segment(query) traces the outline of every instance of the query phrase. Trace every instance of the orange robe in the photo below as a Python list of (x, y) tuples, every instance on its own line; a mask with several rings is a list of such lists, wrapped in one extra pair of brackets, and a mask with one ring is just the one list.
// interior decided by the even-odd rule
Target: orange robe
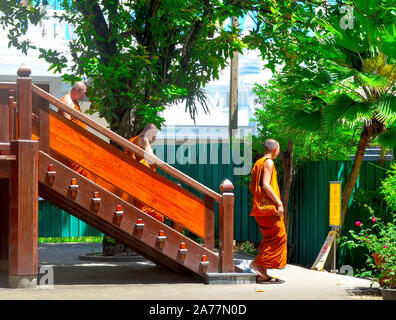
[[(254, 263), (266, 268), (281, 268), (287, 265), (287, 237), (284, 222), (284, 217), (279, 217), (274, 214), (278, 212), (276, 204), (266, 193), (262, 186), (263, 184), (264, 162), (269, 157), (261, 157), (255, 164), (252, 170), (250, 187), (250, 191), (253, 196), (253, 206), (250, 216), (254, 216), (261, 230), (262, 238), (259, 248), (259, 252), (254, 261)], [(276, 195), (280, 198), (280, 193), (277, 178), (277, 172), (274, 165), (270, 184)]]
[[(159, 212), (147, 205), (135, 199), (133, 200), (135, 207), (136, 207), (146, 213), (158, 220), (162, 222), (164, 222), (164, 216)], [(155, 167), (151, 168), (147, 161), (143, 158), (130, 151), (126, 149), (125, 153), (129, 155), (134, 159), (138, 161), (149, 168), (150, 168), (155, 171), (157, 171)], [(138, 143), (137, 144), (137, 140), (139, 136), (132, 137), (134, 138), (129, 139), (129, 141), (136, 145), (140, 147)]]
[[(79, 165), (75, 163), (71, 163), (71, 168), (80, 174), (86, 177), (87, 177), (88, 173), (84, 168)], [(86, 129), (86, 125), (82, 122), (77, 119), (78, 118), (72, 117), (71, 116), (71, 121), (75, 123), (85, 129)], [(82, 112), (78, 102), (73, 101), (73, 108), (78, 111), (81, 112)], [(66, 99), (66, 95), (59, 100), (67, 104)], [(60, 109), (57, 110), (59, 111), (57, 112), (62, 113)]]

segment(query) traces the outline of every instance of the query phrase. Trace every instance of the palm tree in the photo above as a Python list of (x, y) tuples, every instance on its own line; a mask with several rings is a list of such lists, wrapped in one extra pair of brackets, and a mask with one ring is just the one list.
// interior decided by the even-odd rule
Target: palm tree
[[(316, 35), (319, 41), (318, 52), (320, 56), (314, 71), (308, 70), (312, 75), (312, 81), (321, 82), (321, 86), (327, 85), (327, 91), (332, 96), (326, 98), (326, 94), (308, 98), (310, 103), (313, 99), (321, 101), (316, 109), (306, 108), (291, 111), (285, 117), (285, 122), (298, 133), (304, 133), (321, 130), (332, 130), (335, 126), (342, 125), (360, 128), (360, 137), (352, 168), (343, 189), (342, 198), (342, 214), (341, 221), (343, 225), (351, 195), (356, 184), (366, 147), (376, 139), (382, 146), (392, 148), (394, 155), (396, 150), (396, 62), (394, 54), (396, 50), (396, 29), (394, 25), (394, 19), (388, 19), (388, 11), (381, 12), (366, 1), (355, 1), (354, 14), (356, 21), (353, 29), (344, 30), (340, 25), (340, 16), (334, 15), (313, 19), (317, 24)], [(299, 66), (303, 72), (309, 69), (305, 66)]]

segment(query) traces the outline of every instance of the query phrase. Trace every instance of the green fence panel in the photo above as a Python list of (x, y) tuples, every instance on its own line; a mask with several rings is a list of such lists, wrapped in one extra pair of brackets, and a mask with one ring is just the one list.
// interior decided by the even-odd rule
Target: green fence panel
[(94, 236), (104, 236), (101, 232), (88, 225), (82, 221), (64, 211), (60, 209), (54, 205), (46, 201), (39, 201), (39, 227), (38, 231), (39, 237), (71, 237)]
[[(352, 161), (319, 161), (306, 164), (299, 172), (296, 178), (296, 184), (295, 196), (296, 200), (295, 209), (291, 214), (294, 221), (292, 239), (294, 244), (291, 262), (307, 266), (311, 266), (315, 260), (327, 235), (330, 230), (329, 223), (329, 181), (341, 181), (343, 186), (353, 165)], [(381, 181), (386, 175), (386, 170), (371, 161), (363, 161), (357, 183), (355, 187), (350, 201), (344, 228), (346, 231), (359, 217), (359, 213), (355, 208), (351, 208), (354, 193), (360, 189), (369, 191), (378, 189), (381, 185)], [(340, 263), (345, 260), (345, 250), (340, 250), (337, 257)], [(385, 163), (385, 168), (389, 167), (389, 163)]]

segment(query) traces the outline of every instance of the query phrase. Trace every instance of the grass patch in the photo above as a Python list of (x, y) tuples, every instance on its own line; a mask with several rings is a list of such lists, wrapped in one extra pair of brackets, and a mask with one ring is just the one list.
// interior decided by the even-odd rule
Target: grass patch
[(38, 240), (39, 244), (50, 243), (73, 243), (71, 242), (78, 243), (101, 243), (103, 240), (103, 236), (85, 236), (83, 237), (39, 237)]

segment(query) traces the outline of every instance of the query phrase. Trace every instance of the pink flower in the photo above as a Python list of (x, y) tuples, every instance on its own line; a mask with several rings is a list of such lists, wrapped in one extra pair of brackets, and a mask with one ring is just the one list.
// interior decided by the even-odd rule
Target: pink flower
[(385, 249), (389, 247), (386, 245), (384, 245), (383, 248), (385, 248)]
[(375, 219), (377, 218), (373, 217), (371, 219), (373, 223), (377, 220)]
[(366, 236), (367, 239), (369, 239), (369, 236)]
[(357, 227), (360, 227), (362, 223), (360, 221), (356, 221), (355, 224)]

